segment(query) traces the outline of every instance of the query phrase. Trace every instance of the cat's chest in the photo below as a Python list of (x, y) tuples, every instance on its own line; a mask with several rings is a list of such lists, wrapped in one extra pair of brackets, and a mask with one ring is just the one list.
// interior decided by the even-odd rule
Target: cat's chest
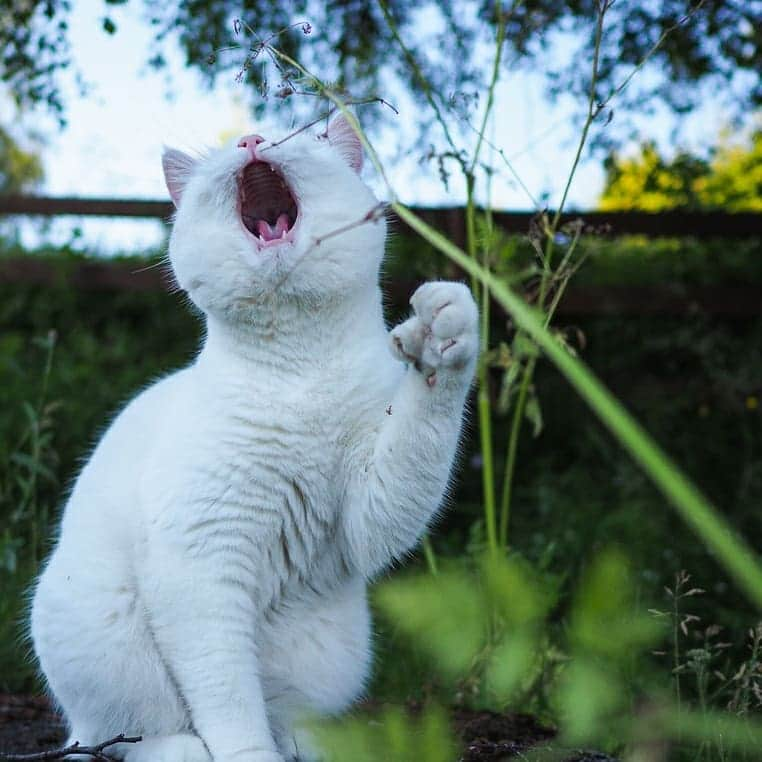
[[(197, 450), (192, 467), (196, 484), (193, 492), (203, 499), (195, 501), (193, 515), (187, 517), (185, 535), (192, 538), (194, 552), (213, 552), (220, 537), (229, 544), (232, 530), (245, 552), (261, 559), (268, 569), (277, 570), (278, 584), (315, 572), (318, 566), (334, 563), (330, 546), (339, 518), (343, 480), (341, 476), (346, 434), (341, 416), (327, 414), (320, 399), (296, 399), (284, 391), (279, 400), (258, 400), (238, 405), (228, 404), (207, 421), (204, 446)], [(279, 586), (272, 596), (284, 594)]]
[[(253, 478), (267, 478), (266, 474), (288, 478), (305, 470), (319, 468), (334, 461), (338, 454), (337, 439), (341, 438), (341, 423), (323, 412), (317, 401), (296, 399), (284, 392), (281, 396), (257, 397), (247, 401), (218, 406), (206, 422), (207, 457), (213, 461), (227, 463), (246, 472)], [(258, 468), (265, 469), (258, 474)]]
[(347, 427), (345, 418), (334, 409), (335, 404), (317, 391), (311, 395), (294, 393), (293, 389), (283, 389), (280, 394), (253, 394), (243, 398), (221, 394), (204, 412), (203, 433), (190, 448), (189, 469), (193, 471), (198, 493), (214, 501), (210, 510), (252, 520), (252, 525), (268, 525), (272, 531), (279, 531), (284, 525), (301, 522), (331, 523), (337, 508), (341, 486), (340, 475), (346, 447)]

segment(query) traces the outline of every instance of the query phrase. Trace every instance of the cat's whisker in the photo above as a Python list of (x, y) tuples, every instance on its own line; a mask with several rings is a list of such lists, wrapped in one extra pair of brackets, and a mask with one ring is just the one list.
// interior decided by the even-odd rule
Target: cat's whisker
[(169, 262), (166, 256), (160, 260), (140, 268), (130, 271), (133, 275), (137, 274), (165, 266), (168, 266)]

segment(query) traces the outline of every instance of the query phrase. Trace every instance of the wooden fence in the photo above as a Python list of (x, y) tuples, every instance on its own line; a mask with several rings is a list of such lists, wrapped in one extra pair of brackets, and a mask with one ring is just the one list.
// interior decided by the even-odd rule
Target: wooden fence
[[(657, 287), (589, 287), (571, 286), (558, 311), (567, 315), (686, 315), (705, 313), (740, 318), (762, 314), (762, 294), (757, 286), (715, 286), (687, 288), (667, 284)], [(568, 221), (582, 218), (586, 227), (601, 235), (642, 234), (650, 237), (667, 236), (690, 236), (702, 239), (717, 238), (732, 240), (756, 238), (762, 241), (762, 214), (754, 213), (695, 212), (672, 211), (655, 214), (642, 212), (571, 212), (563, 217)], [(159, 219), (168, 222), (174, 209), (170, 202), (155, 200), (131, 200), (0, 196), (0, 216), (97, 216)], [(68, 284), (77, 289), (150, 290), (167, 287), (167, 277), (158, 269), (138, 269), (122, 264), (94, 260), (71, 269), (66, 276)], [(60, 281), (61, 273), (46, 262), (30, 258), (0, 259), (0, 283), (20, 283), (52, 284)], [(464, 214), (463, 208), (415, 208), (415, 212), (427, 222), (445, 233), (458, 244), (463, 244)], [(535, 215), (530, 212), (498, 212), (493, 215), (496, 224), (510, 233), (526, 233)], [(404, 297), (415, 284), (392, 284), (393, 296)], [(405, 224), (393, 219), (392, 226), (405, 233)]]
[[(657, 213), (639, 212), (572, 212), (563, 215), (563, 220), (569, 221), (582, 218), (586, 226), (598, 234), (608, 235), (639, 234), (650, 236), (691, 236), (699, 238), (741, 238), (762, 237), (762, 213), (740, 213), (669, 211)], [(173, 206), (169, 201), (62, 197), (54, 198), (19, 196), (0, 196), (0, 215), (50, 216), (98, 216), (160, 219), (166, 221), (171, 217)], [(418, 207), (413, 210), (432, 225), (444, 231), (456, 241), (461, 241), (465, 227), (464, 211), (461, 207), (441, 208)], [(494, 212), (493, 217), (496, 224), (510, 233), (526, 233), (534, 216), (534, 212)]]

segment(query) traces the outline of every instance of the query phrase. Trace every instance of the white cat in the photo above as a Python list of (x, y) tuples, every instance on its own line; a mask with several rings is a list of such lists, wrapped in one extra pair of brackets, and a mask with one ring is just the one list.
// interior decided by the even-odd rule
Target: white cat
[(425, 283), (412, 297), (413, 316), (390, 332), (384, 327), (378, 277), (385, 241), (385, 221), (372, 213), (379, 205), (359, 176), (362, 146), (346, 120), (339, 116), (318, 139), (303, 133), (272, 144), (255, 134), (199, 160), (170, 149), (164, 153), (165, 177), (177, 210), (169, 251), (177, 281), (206, 316), (206, 340), (195, 362), (141, 392), (113, 421), (78, 478), (65, 510), (57, 545), (36, 587), (30, 622), (34, 647), (51, 690), (71, 725), (70, 740), (94, 744), (120, 733), (144, 735), (143, 743), (113, 747), (129, 762), (275, 762), (301, 757), (292, 726), (301, 712), (336, 713), (347, 707), (363, 690), (371, 659), (366, 583), (413, 548), (442, 502), (456, 451), (466, 395), (473, 376), (478, 346), (476, 305), (465, 285), (448, 282)]

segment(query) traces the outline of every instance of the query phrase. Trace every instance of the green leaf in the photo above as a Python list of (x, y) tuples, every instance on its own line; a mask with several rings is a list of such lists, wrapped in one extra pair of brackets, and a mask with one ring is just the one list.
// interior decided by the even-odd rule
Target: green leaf
[(539, 349), (537, 345), (525, 332), (518, 331), (515, 336), (512, 345), (512, 350), (515, 357), (520, 358), (524, 358), (539, 357)]
[[(420, 723), (421, 728), (418, 754), (412, 758), (421, 762), (450, 762), (458, 758), (457, 749), (447, 716), (440, 707), (431, 707), (425, 713)], [(385, 759), (394, 759), (389, 757)]]
[(316, 723), (311, 729), (319, 747), (329, 762), (354, 762), (354, 760), (366, 760), (370, 762), (380, 762), (381, 758), (373, 753), (373, 749), (379, 747), (377, 730), (371, 724), (367, 718), (348, 718), (343, 721)]
[(420, 762), (452, 762), (457, 756), (456, 747), (446, 714), (440, 707), (428, 707), (420, 718), (412, 718), (400, 708), (392, 707), (373, 717), (348, 717), (332, 722), (323, 721), (312, 725), (310, 730), (327, 762), (406, 762), (411, 759)]
[(599, 739), (609, 724), (609, 718), (615, 715), (622, 708), (626, 695), (623, 686), (616, 676), (602, 666), (588, 660), (578, 659), (571, 663), (565, 672), (558, 695), (559, 705), (562, 715), (562, 731), (564, 740), (570, 745), (594, 742)]
[(27, 401), (23, 401), (21, 404), (21, 407), (27, 419), (30, 429), (36, 430), (38, 425), (38, 417), (37, 412), (33, 406)]
[(490, 609), (498, 612), (512, 627), (533, 625), (544, 617), (555, 602), (556, 596), (546, 583), (540, 581), (536, 574), (527, 563), (515, 556), (509, 558), (487, 555), (482, 563), (484, 583)]
[(513, 395), (513, 390), (520, 371), (523, 366), (520, 362), (514, 360), (503, 376), (500, 392), (497, 402), (497, 412), (502, 415), (506, 414), (510, 406), (511, 398)]
[(598, 555), (594, 561), (579, 589), (571, 615), (570, 638), (577, 649), (590, 654), (604, 655), (616, 661), (627, 658), (633, 651), (645, 647), (657, 639), (662, 630), (662, 626), (651, 617), (636, 610), (633, 604), (632, 588), (628, 564), (620, 553), (609, 550)]
[(516, 633), (509, 633), (497, 647), (492, 654), (486, 669), (486, 678), (489, 689), (494, 692), (500, 701), (506, 702), (512, 699), (516, 691), (529, 675), (533, 667), (540, 638), (539, 633), (532, 628), (526, 628)]
[(376, 591), (376, 600), (383, 613), (435, 660), (439, 669), (447, 676), (454, 677), (463, 674), (470, 666), (483, 641), (486, 624), (486, 610), (480, 589), (465, 574), (451, 571), (440, 573), (437, 577), (421, 576), (393, 580), (382, 585)]
[(385, 712), (383, 719), (386, 752), (389, 759), (396, 760), (414, 759), (415, 729), (411, 727), (410, 718), (406, 716), (403, 710), (398, 707), (392, 707)]
[(51, 469), (38, 460), (24, 453), (16, 452), (9, 457), (11, 461), (28, 469), (30, 474), (36, 474), (52, 484), (56, 484), (57, 480), (56, 476)]
[(532, 433), (535, 438), (539, 436), (543, 429), (543, 419), (540, 404), (536, 394), (532, 394), (528, 399), (525, 408), (525, 417), (529, 420), (532, 425), (533, 430)]
[(107, 34), (112, 35), (116, 32), (117, 28), (115, 23), (112, 19), (108, 17), (104, 17), (102, 23), (102, 28)]

